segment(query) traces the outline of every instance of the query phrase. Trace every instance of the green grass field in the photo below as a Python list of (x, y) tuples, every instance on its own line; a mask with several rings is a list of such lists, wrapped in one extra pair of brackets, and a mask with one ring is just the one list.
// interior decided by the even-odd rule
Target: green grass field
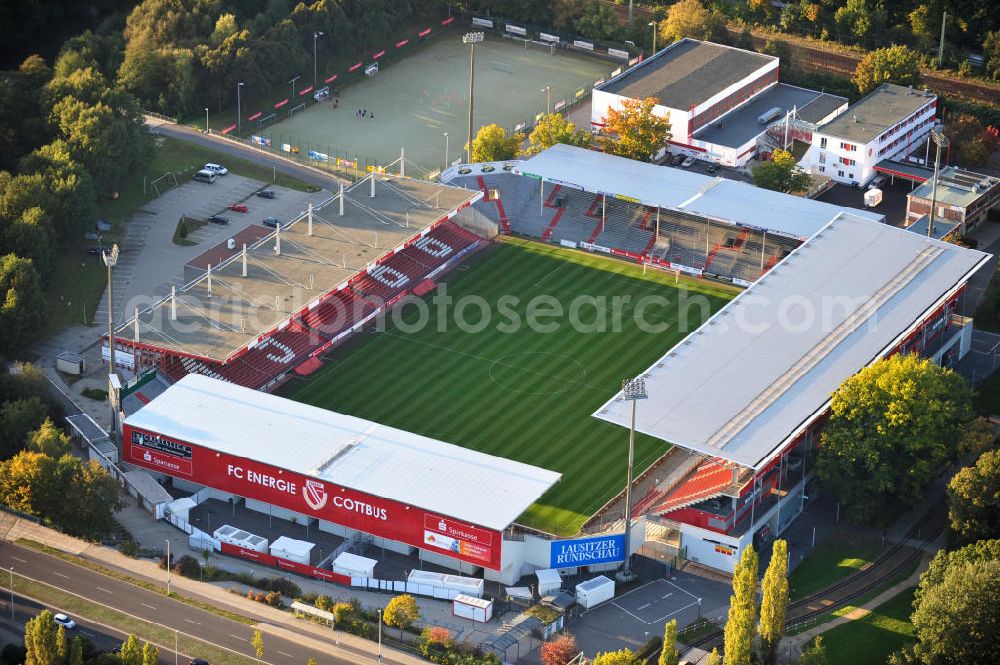
[(861, 619), (840, 625), (823, 634), (823, 641), (829, 665), (883, 665), (889, 655), (914, 641), (914, 630), (909, 618), (913, 611), (914, 589), (911, 588), (889, 600)]
[(831, 540), (821, 544), (793, 569), (789, 577), (790, 598), (795, 599), (804, 597), (829, 586), (869, 564), (877, 558), (879, 551), (878, 543), (860, 539), (848, 539), (835, 535)]
[[(703, 297), (713, 313), (736, 294), (732, 288), (691, 279), (674, 284), (674, 276), (658, 272), (643, 276), (640, 266), (527, 241), (509, 239), (471, 258), (468, 269), (458, 268), (447, 277), (448, 294), (458, 302), (465, 296), (482, 297), (495, 314), (482, 332), (462, 332), (454, 323), (455, 318), (432, 305), (427, 323), (417, 332), (404, 332), (390, 324), (385, 331), (363, 336), (340, 350), (317, 375), (303, 383), (292, 383), (283, 393), (293, 399), (561, 472), (564, 478), (521, 517), (521, 524), (561, 535), (576, 534), (583, 522), (625, 485), (627, 430), (595, 419), (590, 415), (620, 388), (621, 379), (644, 370), (689, 331), (678, 330), (680, 290)], [(539, 332), (524, 324), (511, 333), (496, 329), (503, 320), (495, 307), (501, 297), (521, 299), (512, 309), (524, 321), (529, 299), (543, 295), (567, 308), (578, 295), (608, 299), (624, 295), (632, 298), (620, 308), (623, 324), (614, 332), (608, 316), (607, 332), (578, 330), (564, 317), (552, 332)], [(670, 298), (671, 305), (647, 308), (645, 321), (669, 323), (665, 332), (644, 332), (633, 318), (637, 299), (656, 294)], [(648, 437), (638, 436), (635, 450), (637, 474), (665, 452), (666, 444)], [(402, 310), (404, 329), (421, 317), (415, 308)], [(592, 324), (596, 319), (593, 308), (583, 308), (578, 320)], [(689, 308), (692, 330), (705, 316), (695, 308)], [(465, 320), (477, 323), (479, 307), (467, 307)]]

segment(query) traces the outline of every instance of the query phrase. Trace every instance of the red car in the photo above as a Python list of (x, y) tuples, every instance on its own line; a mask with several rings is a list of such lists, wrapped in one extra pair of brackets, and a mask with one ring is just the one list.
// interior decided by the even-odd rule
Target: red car
[(235, 212), (244, 213), (248, 212), (248, 207), (243, 204), (232, 204), (227, 208), (231, 211)]

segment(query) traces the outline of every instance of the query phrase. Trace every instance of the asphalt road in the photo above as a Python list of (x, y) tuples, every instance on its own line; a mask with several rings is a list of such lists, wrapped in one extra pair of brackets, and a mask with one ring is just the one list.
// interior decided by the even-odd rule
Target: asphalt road
[[(137, 617), (253, 658), (255, 656), (250, 640), (254, 628), (133, 585), (113, 579), (91, 570), (11, 543), (0, 542), (0, 567), (6, 569), (13, 567), (15, 573), (38, 580)], [(375, 644), (369, 651), (344, 646), (336, 647), (331, 639), (328, 650), (318, 651), (293, 641), (265, 634), (265, 662), (275, 665), (305, 664), (309, 658), (315, 658), (318, 663), (336, 663), (340, 665), (356, 665), (377, 661)], [(82, 617), (73, 615), (74, 619), (90, 633), (92, 625)], [(384, 649), (382, 660), (387, 663), (396, 662), (390, 649)], [(0, 593), (10, 593), (8, 584), (0, 573), (0, 584), (8, 588)], [(38, 611), (34, 609), (24, 608), (25, 613)], [(9, 613), (9, 604), (3, 609)]]
[(351, 182), (281, 159), (276, 159), (271, 155), (229, 140), (212, 137), (184, 125), (177, 125), (147, 118), (147, 122), (153, 134), (159, 134), (196, 144), (267, 167), (273, 166), (281, 173), (295, 177), (305, 182), (333, 192), (338, 190), (341, 182), (348, 186)]

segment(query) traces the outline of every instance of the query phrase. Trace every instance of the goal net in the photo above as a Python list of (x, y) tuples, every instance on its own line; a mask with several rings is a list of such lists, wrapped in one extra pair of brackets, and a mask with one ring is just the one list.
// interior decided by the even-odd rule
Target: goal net
[(533, 40), (524, 40), (525, 51), (535, 51), (549, 55), (554, 55), (557, 44), (548, 42)]
[(379, 62), (375, 62), (365, 66), (364, 71), (365, 76), (370, 77), (376, 75), (379, 71)]

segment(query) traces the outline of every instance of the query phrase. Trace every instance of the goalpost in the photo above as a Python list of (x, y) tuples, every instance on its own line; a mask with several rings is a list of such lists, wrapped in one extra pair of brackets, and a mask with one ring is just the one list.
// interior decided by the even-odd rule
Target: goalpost
[(538, 51), (547, 52), (548, 55), (554, 55), (557, 44), (552, 42), (525, 39), (524, 44), (526, 53), (529, 49)]

